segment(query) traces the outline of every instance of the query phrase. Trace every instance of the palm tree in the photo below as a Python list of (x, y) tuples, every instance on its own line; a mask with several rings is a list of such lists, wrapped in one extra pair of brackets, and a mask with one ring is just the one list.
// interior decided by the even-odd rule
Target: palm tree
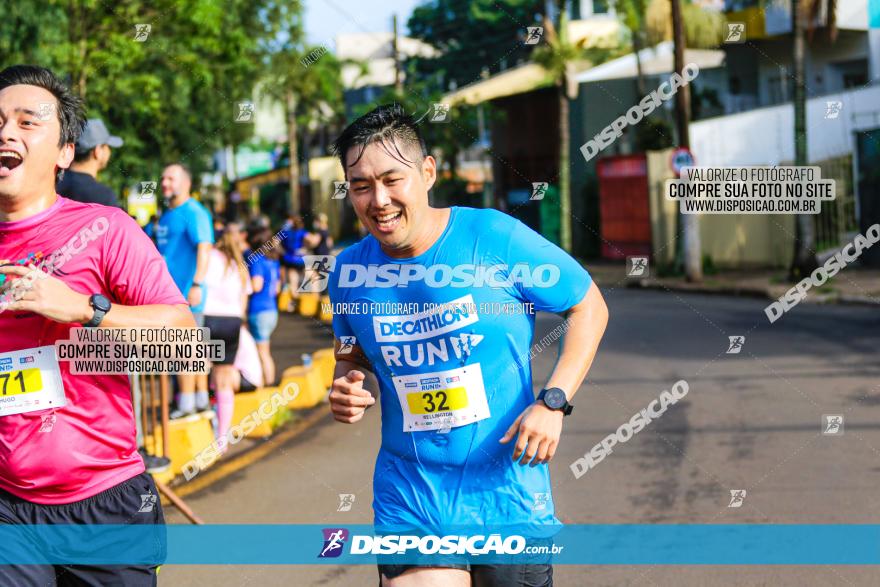
[(646, 0), (614, 0), (615, 11), (623, 24), (630, 32), (632, 47), (636, 62), (636, 88), (638, 96), (645, 96), (647, 92), (640, 52), (645, 46), (645, 22)]
[(300, 125), (305, 121), (332, 118), (334, 114), (338, 114), (342, 104), (340, 63), (324, 46), (306, 46), (296, 35), (301, 32), (293, 30), (284, 49), (273, 54), (270, 61), (269, 73), (265, 88), (267, 92), (278, 100), (284, 107), (289, 149), (289, 209), (293, 212), (302, 212), (302, 203), (299, 196), (300, 170), (299, 156)]
[(555, 83), (558, 97), (559, 125), (559, 170), (560, 226), (560, 246), (570, 253), (572, 246), (571, 224), (570, 137), (570, 101), (577, 97), (578, 87), (573, 75), (576, 64), (590, 61), (595, 63), (605, 59), (612, 53), (605, 49), (585, 49), (586, 38), (574, 43), (569, 42), (567, 34), (568, 26), (567, 0), (556, 0), (556, 7), (559, 14), (559, 30), (545, 12), (543, 19), (544, 35), (547, 44), (535, 50), (533, 54), (534, 61), (546, 69)]

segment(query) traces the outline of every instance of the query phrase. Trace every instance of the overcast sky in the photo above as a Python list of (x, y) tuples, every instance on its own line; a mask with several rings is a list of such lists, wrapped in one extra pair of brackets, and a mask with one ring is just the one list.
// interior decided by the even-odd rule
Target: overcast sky
[(415, 6), (425, 1), (423, 0), (306, 0), (306, 28), (309, 41), (315, 44), (324, 44), (331, 48), (335, 37), (340, 33), (392, 31), (391, 19), (393, 13), (397, 13), (400, 33), (407, 34), (406, 23)]

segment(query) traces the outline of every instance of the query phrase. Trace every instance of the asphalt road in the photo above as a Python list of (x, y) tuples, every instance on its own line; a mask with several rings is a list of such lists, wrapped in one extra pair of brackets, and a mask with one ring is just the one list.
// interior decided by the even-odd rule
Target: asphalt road
[[(763, 313), (766, 300), (605, 288), (612, 318), (593, 369), (575, 399), (576, 411), (565, 422), (562, 442), (552, 467), (557, 515), (567, 523), (880, 523), (880, 500), (875, 489), (880, 481), (880, 311), (869, 307), (800, 305), (771, 325)], [(373, 461), (379, 442), (378, 413), (371, 413), (360, 424), (349, 426), (326, 421), (293, 440), (271, 456), (188, 498), (188, 503), (209, 523), (307, 523), (340, 525), (371, 522), (371, 489)], [(877, 585), (880, 570), (853, 566), (767, 567), (651, 566), (556, 566), (556, 585)], [(160, 585), (201, 586), (376, 585), (376, 570), (370, 566), (227, 566), (165, 566), (160, 575)], [(689, 383), (689, 395), (578, 480), (568, 465), (680, 379)], [(551, 347), (533, 359), (538, 388), (553, 366), (556, 352)], [(821, 434), (824, 414), (844, 415), (843, 435)], [(538, 339), (561, 321), (550, 314), (538, 317)], [(728, 508), (732, 488), (748, 491), (740, 508)], [(356, 495), (350, 512), (337, 512), (341, 492)], [(740, 354), (728, 354), (729, 336), (745, 336)], [(184, 523), (182, 516), (168, 508), (168, 523)]]

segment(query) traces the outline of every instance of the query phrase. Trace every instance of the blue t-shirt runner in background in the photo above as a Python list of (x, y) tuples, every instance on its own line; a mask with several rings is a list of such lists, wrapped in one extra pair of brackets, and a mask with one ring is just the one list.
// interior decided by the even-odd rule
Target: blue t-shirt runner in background
[[(523, 466), (512, 460), (514, 442), (500, 445), (499, 441), (518, 416), (535, 401), (529, 359), (534, 329), (534, 314), (522, 313), (531, 303), (535, 311), (564, 312), (581, 301), (591, 285), (590, 275), (576, 260), (519, 221), (499, 211), (453, 207), (444, 233), (426, 252), (412, 259), (396, 259), (386, 255), (371, 235), (339, 254), (328, 282), (332, 304), (348, 303), (353, 312), (333, 315), (335, 337), (354, 337), (368, 358), (379, 381), (381, 395), (382, 441), (374, 473), (374, 509), (376, 526), (432, 529), (456, 525), (504, 526), (509, 525), (556, 524), (548, 465)], [(412, 273), (415, 265), (429, 269), (425, 278), (389, 286), (391, 276)], [(463, 287), (471, 277), (494, 266), (479, 282)], [(464, 304), (426, 308), (426, 304)]]
[[(159, 219), (156, 231), (156, 243), (159, 251), (164, 258), (172, 278), (186, 299), (193, 282), (196, 271), (198, 245), (203, 242), (214, 244), (214, 234), (210, 213), (203, 205), (191, 197), (179, 206), (165, 210)], [(203, 290), (202, 301), (199, 307), (193, 307), (192, 312), (200, 312), (203, 306), (208, 292)]]
[[(278, 261), (269, 259), (263, 256), (259, 256), (250, 263), (248, 269), (251, 277), (262, 277), (264, 285), (260, 291), (252, 294), (249, 299), (248, 314), (251, 315), (266, 311), (277, 311), (277, 290), (280, 279), (280, 265)], [(249, 255), (245, 255), (246, 260)]]

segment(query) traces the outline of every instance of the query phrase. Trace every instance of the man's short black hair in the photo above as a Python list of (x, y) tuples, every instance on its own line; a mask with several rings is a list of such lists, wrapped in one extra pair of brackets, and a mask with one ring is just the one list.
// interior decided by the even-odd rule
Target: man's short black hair
[(91, 149), (87, 150), (75, 150), (74, 155), (74, 162), (80, 163), (88, 160), (97, 148), (96, 146)]
[(379, 142), (389, 155), (410, 166), (414, 161), (402, 153), (405, 151), (418, 156), (417, 162), (421, 162), (427, 155), (427, 149), (414, 118), (406, 112), (400, 104), (393, 103), (380, 106), (359, 118), (343, 130), (332, 146), (332, 152), (338, 156), (347, 176), (346, 156), (351, 148), (359, 149), (355, 158), (352, 162), (353, 165), (361, 158), (367, 146)]
[(60, 125), (60, 136), (59, 147), (72, 143), (76, 143), (84, 129), (86, 122), (85, 111), (82, 100), (77, 96), (50, 70), (43, 67), (31, 65), (13, 65), (0, 72), (0, 91), (12, 85), (30, 85), (42, 88), (53, 94), (57, 101), (58, 105), (56, 109)]

